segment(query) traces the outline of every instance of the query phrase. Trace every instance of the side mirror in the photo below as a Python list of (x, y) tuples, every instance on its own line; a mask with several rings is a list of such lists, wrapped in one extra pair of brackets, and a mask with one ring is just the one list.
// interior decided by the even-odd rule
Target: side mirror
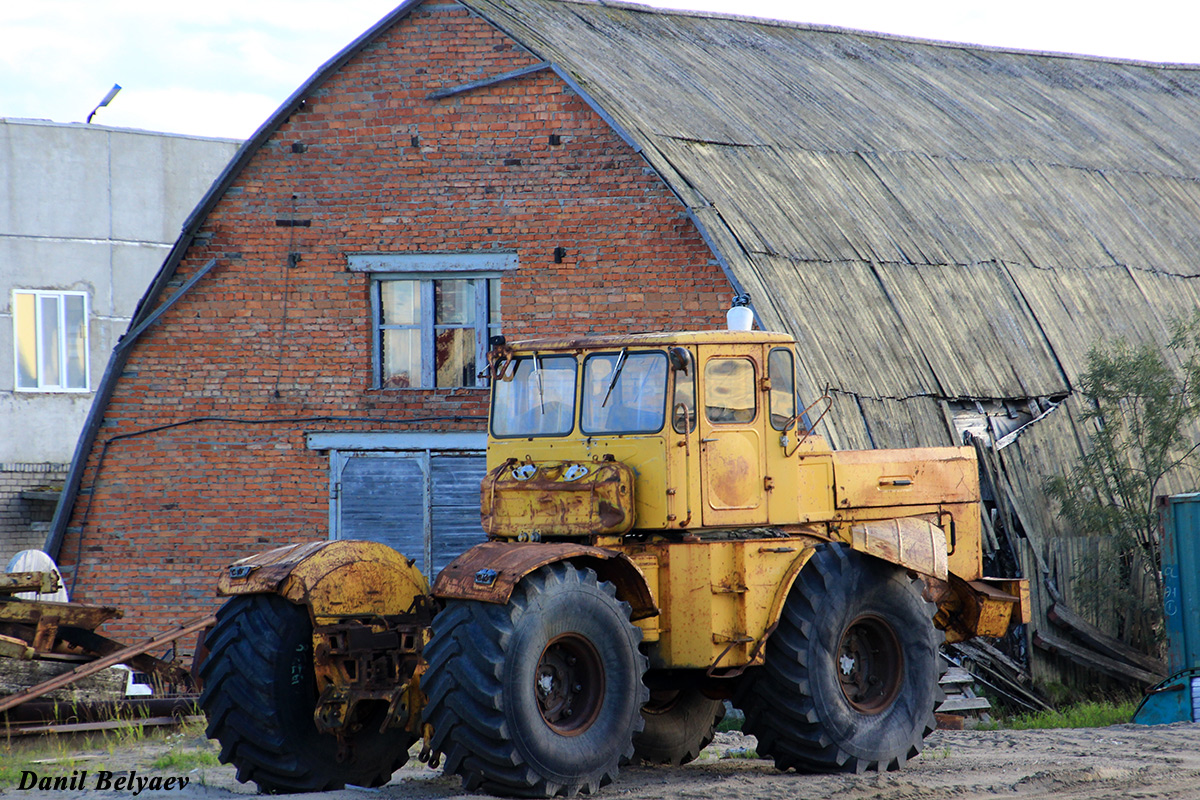
[(681, 347), (674, 347), (669, 350), (668, 356), (672, 372), (682, 372), (688, 376), (691, 359), (689, 352), (685, 349)]

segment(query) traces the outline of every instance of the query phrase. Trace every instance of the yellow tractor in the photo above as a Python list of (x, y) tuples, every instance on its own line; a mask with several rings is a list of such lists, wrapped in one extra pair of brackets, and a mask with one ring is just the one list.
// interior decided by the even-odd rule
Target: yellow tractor
[(535, 798), (591, 792), (616, 779), (619, 766), (633, 759), (676, 765), (694, 759), (712, 738), (728, 699), (745, 713), (744, 729), (778, 768), (805, 771), (896, 769), (916, 755), (935, 722), (941, 641), (1002, 634), (1029, 616), (1026, 581), (982, 577), (978, 469), (970, 447), (835, 452), (813, 430), (829, 399), (800, 408), (794, 387), (796, 344), (784, 334), (744, 331), (708, 331), (493, 342), (487, 474), (480, 489), (483, 542), (447, 565), (431, 587), (411, 561), (384, 545), (355, 541), (325, 541), (285, 547), (235, 562), (219, 578), (219, 594), (230, 596), (198, 654), (209, 735), (222, 743), (221, 758), (265, 791), (303, 791), (386, 783), (419, 740), (421, 759), (462, 777), (465, 788)]

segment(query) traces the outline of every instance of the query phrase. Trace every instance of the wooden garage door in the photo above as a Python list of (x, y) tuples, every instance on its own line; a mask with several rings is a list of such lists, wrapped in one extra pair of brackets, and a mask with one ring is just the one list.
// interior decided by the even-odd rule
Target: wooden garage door
[(335, 513), (334, 538), (371, 540), (387, 544), (415, 561), (431, 580), (450, 560), (484, 539), (480, 523), (479, 485), (485, 472), (485, 457), (478, 453), (382, 452), (342, 452), (334, 455), (333, 467), (338, 475), (334, 491)]

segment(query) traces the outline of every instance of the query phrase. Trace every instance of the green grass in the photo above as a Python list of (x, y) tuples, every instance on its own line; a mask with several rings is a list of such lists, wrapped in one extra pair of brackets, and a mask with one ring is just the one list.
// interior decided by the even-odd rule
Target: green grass
[(725, 752), (721, 756), (722, 759), (758, 759), (759, 756), (754, 748), (736, 748)]
[(17, 758), (6, 756), (0, 756), (0, 788), (8, 786), (15, 786), (19, 783), (23, 770), (37, 770), (29, 758)]
[(984, 728), (1017, 730), (1040, 729), (1087, 728), (1097, 728), (1130, 722), (1137, 707), (1137, 700), (1130, 699), (1119, 701), (1086, 701), (1068, 705), (1056, 710), (1020, 714), (1002, 719)]
[(173, 773), (182, 773), (219, 765), (216, 745), (205, 738), (203, 721), (188, 722), (173, 726), (147, 727), (134, 718), (127, 727), (86, 733), (45, 734), (37, 736), (5, 736), (0, 727), (0, 789), (18, 785), (23, 771), (30, 770), (41, 774), (70, 775), (73, 769), (101, 770), (121, 750), (146, 742), (159, 747), (165, 745), (168, 750), (146, 767)]
[(724, 718), (716, 727), (716, 732), (728, 732), (732, 731), (741, 732), (744, 720), (739, 717), (735, 717), (731, 715)]
[(177, 773), (189, 771), (193, 769), (205, 766), (218, 766), (220, 762), (216, 752), (205, 750), (194, 750), (184, 751), (172, 750), (155, 759), (151, 764), (155, 769)]

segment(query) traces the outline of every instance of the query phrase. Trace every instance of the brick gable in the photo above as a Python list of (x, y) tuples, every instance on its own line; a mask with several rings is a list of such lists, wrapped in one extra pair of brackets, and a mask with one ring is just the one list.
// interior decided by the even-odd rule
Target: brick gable
[(548, 69), (436, 101), (429, 93), (538, 63), (510, 39), (456, 3), (428, 2), (397, 22), (314, 89), (301, 107), (263, 143), (203, 221), (171, 284), (176, 287), (212, 258), (217, 264), (135, 344), (112, 396), (87, 463), (59, 558), (78, 600), (122, 606), (126, 618), (104, 626), (111, 636), (138, 637), (216, 606), (214, 572), (235, 558), (292, 541), (327, 538), (329, 521), (328, 457), (306, 447), (305, 433), (327, 431), (482, 430), (487, 411), (485, 390), (373, 390), (370, 276), (346, 269), (349, 254), (516, 252), (521, 267), (502, 278), (503, 331), (511, 339), (550, 334), (720, 326), (733, 292), (678, 199), (595, 111)]

